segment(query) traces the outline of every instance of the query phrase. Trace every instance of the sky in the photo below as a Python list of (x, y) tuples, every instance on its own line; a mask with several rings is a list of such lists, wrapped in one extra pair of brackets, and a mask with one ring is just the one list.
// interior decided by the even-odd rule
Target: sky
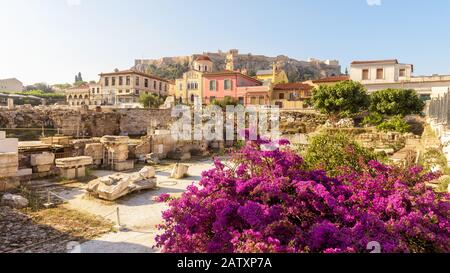
[(242, 53), (262, 54), (269, 56), (285, 55), (303, 61), (311, 57), (322, 59), (338, 59), (341, 63), (344, 71), (351, 61), (396, 58), (401, 62), (415, 64), (415, 75), (450, 74), (450, 1), (446, 0), (125, 0), (0, 0), (0, 78), (16, 77), (26, 84), (45, 82), (51, 84), (73, 82), (76, 73), (81, 72), (84, 80), (98, 80), (98, 73), (133, 67), (135, 59), (190, 55), (195, 53), (223, 51), (236, 48)]

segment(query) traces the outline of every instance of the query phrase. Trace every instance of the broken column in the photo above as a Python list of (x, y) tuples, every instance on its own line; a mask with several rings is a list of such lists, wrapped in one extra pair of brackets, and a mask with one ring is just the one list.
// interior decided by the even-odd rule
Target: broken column
[(118, 171), (123, 171), (130, 170), (134, 168), (134, 160), (128, 160), (128, 155), (129, 151), (128, 149), (129, 137), (123, 136), (105, 136), (101, 138), (101, 142), (104, 146), (105, 150), (103, 161), (106, 165), (110, 166), (113, 170)]
[(75, 157), (59, 159), (56, 160), (56, 167), (58, 167), (59, 168), (61, 172), (61, 176), (67, 179), (74, 179), (84, 177), (86, 176), (86, 166), (90, 166), (93, 162), (92, 157), (84, 156), (80, 156), (82, 157)]
[(113, 201), (121, 197), (136, 191), (144, 190), (148, 189), (152, 189), (156, 187), (155, 168), (147, 166), (140, 171), (135, 173), (129, 174), (119, 173), (108, 176), (102, 177), (94, 180), (88, 183), (87, 187), (87, 191), (91, 194), (99, 198), (111, 201)]

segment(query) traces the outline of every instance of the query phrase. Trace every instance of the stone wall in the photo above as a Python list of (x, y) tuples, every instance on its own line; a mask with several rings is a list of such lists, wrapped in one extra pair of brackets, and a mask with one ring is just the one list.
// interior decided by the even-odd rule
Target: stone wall
[(148, 127), (158, 128), (165, 129), (170, 129), (173, 120), (171, 117), (171, 110), (169, 109), (160, 110), (150, 109), (119, 109), (115, 112), (120, 114), (120, 130), (121, 134), (130, 135), (146, 135)]
[(100, 112), (93, 110), (64, 109), (48, 107), (22, 107), (11, 110), (4, 109), (0, 110), (0, 128), (32, 128), (36, 129), (43, 128), (52, 128), (56, 130), (61, 134), (72, 136), (101, 137), (105, 135), (142, 135), (146, 133), (147, 129), (150, 125), (162, 128), (168, 128), (171, 122), (170, 114), (170, 110), (124, 109), (116, 109), (112, 111), (105, 111)]

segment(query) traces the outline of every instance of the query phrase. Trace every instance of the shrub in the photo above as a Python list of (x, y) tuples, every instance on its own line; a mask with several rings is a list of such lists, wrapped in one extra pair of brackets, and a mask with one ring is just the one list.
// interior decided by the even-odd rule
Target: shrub
[(380, 114), (393, 116), (398, 115), (404, 116), (412, 114), (420, 114), (423, 110), (425, 105), (414, 90), (404, 89), (386, 89), (384, 90), (376, 91), (370, 95), (370, 105), (369, 110)]
[(371, 113), (363, 119), (362, 124), (363, 125), (376, 126), (382, 123), (384, 119), (382, 115), (378, 113), (374, 112), (376, 113)]
[(310, 169), (319, 169), (326, 170), (329, 175), (334, 176), (342, 172), (341, 167), (350, 167), (356, 171), (360, 171), (361, 162), (367, 163), (371, 160), (377, 159), (375, 155), (367, 149), (362, 147), (350, 138), (352, 137), (344, 133), (331, 133), (327, 132), (312, 138), (304, 155), (305, 163)]
[(226, 166), (219, 161), (215, 161), (215, 168), (203, 173), (199, 185), (190, 185), (180, 198), (169, 201), (169, 209), (163, 213), (164, 223), (158, 227), (164, 232), (156, 237), (157, 246), (162, 248), (163, 252), (188, 253), (214, 253), (309, 252), (320, 253), (365, 252), (369, 242), (375, 241), (380, 243), (383, 252), (450, 252), (450, 242), (449, 203), (440, 200), (438, 195), (425, 187), (425, 182), (435, 178), (432, 174), (422, 175), (420, 167), (406, 170), (386, 166), (374, 161), (363, 167), (363, 172), (350, 172), (337, 178), (331, 179), (322, 171), (305, 171), (303, 159), (290, 150), (277, 149), (272, 151), (261, 150), (260, 145), (264, 141), (248, 142), (240, 152), (233, 155), (232, 165)]
[(381, 123), (377, 126), (377, 129), (381, 131), (392, 131), (401, 133), (405, 133), (409, 131), (410, 127), (404, 119), (400, 116), (396, 116), (394, 117)]
[(223, 98), (225, 99), (219, 100), (214, 100), (212, 103), (212, 105), (216, 105), (221, 107), (223, 109), (227, 109), (225, 108), (229, 105), (235, 106), (238, 105), (238, 101), (231, 97), (227, 96)]

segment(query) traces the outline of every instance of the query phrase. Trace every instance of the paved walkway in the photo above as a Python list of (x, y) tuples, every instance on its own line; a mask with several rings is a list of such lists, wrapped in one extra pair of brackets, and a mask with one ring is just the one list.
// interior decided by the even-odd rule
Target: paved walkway
[[(66, 188), (57, 193), (70, 201), (65, 205), (71, 209), (82, 211), (100, 216), (116, 223), (117, 221), (117, 208), (119, 208), (120, 221), (129, 231), (114, 233), (108, 233), (95, 240), (87, 242), (81, 245), (81, 252), (86, 253), (146, 253), (157, 252), (160, 250), (151, 248), (155, 243), (154, 238), (157, 234), (156, 225), (162, 223), (161, 213), (168, 208), (167, 204), (155, 202), (154, 198), (164, 193), (168, 193), (174, 196), (180, 196), (186, 189), (190, 185), (199, 181), (201, 177), (201, 173), (206, 170), (210, 169), (214, 166), (210, 160), (196, 163), (189, 163), (190, 167), (188, 172), (190, 176), (184, 179), (176, 180), (169, 178), (170, 174), (170, 169), (160, 171), (156, 173), (158, 189), (134, 193), (124, 197), (115, 202), (103, 201), (86, 195), (86, 190), (78, 188)], [(92, 174), (100, 177), (113, 173), (108, 171), (99, 171)]]

